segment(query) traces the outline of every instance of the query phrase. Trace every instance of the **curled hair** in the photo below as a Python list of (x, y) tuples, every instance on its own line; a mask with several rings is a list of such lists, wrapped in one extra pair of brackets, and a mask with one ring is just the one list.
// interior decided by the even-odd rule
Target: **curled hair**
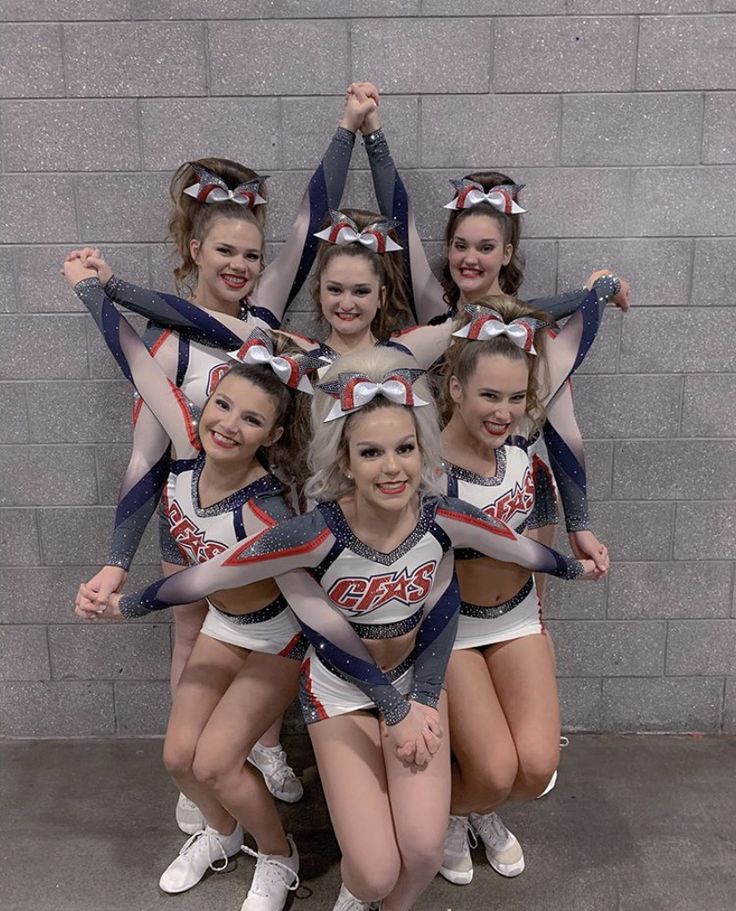
[[(355, 489), (354, 482), (343, 475), (347, 457), (349, 430), (355, 415), (365, 414), (384, 408), (407, 408), (413, 418), (422, 461), (419, 494), (440, 493), (440, 443), (436, 409), (425, 377), (420, 377), (413, 384), (414, 392), (430, 404), (414, 408), (395, 404), (380, 395), (354, 413), (325, 423), (325, 418), (335, 402), (335, 398), (316, 388), (312, 405), (313, 437), (309, 450), (308, 461), (311, 475), (305, 487), (305, 496), (318, 501), (334, 501), (350, 493)], [(342, 372), (358, 372), (375, 382), (380, 382), (388, 372), (403, 367), (416, 367), (416, 363), (409, 357), (389, 348), (375, 346), (344, 356), (330, 368), (323, 380), (335, 379)]]
[[(526, 362), (529, 371), (528, 378), (526, 412), (535, 430), (544, 422), (544, 402), (547, 383), (545, 351), (545, 333), (539, 329), (535, 334), (534, 343), (537, 355), (528, 354), (503, 334), (487, 340), (470, 340), (455, 336), (445, 354), (445, 368), (442, 387), (439, 397), (439, 409), (443, 427), (453, 415), (454, 403), (450, 394), (450, 380), (453, 375), (463, 387), (473, 374), (481, 357), (491, 355), (501, 355), (513, 361)], [(549, 320), (548, 314), (532, 309), (511, 296), (490, 295), (472, 303), (496, 310), (506, 323), (523, 316), (532, 316), (545, 322)], [(455, 323), (460, 328), (471, 320), (466, 312)]]
[[(402, 251), (375, 253), (358, 242), (339, 246), (322, 240), (317, 253), (316, 264), (310, 283), (310, 291), (318, 322), (324, 322), (320, 298), (320, 284), (322, 273), (332, 260), (340, 256), (362, 257), (369, 263), (381, 286), (385, 287), (385, 297), (371, 324), (371, 331), (377, 340), (386, 341), (393, 332), (404, 328), (412, 321)], [(385, 217), (365, 210), (353, 209), (340, 210), (355, 222), (359, 231)], [(391, 230), (390, 235), (396, 240), (395, 232)]]
[[(229, 369), (218, 381), (218, 385), (227, 376), (235, 376), (246, 380), (267, 394), (273, 400), (276, 412), (274, 420), (274, 428), (283, 427), (282, 436), (268, 447), (263, 447), (258, 454), (260, 460), (263, 464), (276, 469), (284, 476), (291, 477), (292, 471), (295, 427), (293, 417), (300, 399), (312, 397), (288, 387), (275, 375), (270, 366), (262, 364), (249, 364), (233, 361)], [(283, 341), (274, 339), (274, 355), (297, 354), (298, 350)], [(217, 385), (212, 394), (217, 391)]]
[[(265, 221), (265, 206), (259, 205), (252, 210), (247, 206), (228, 201), (211, 204), (201, 203), (183, 191), (198, 181), (193, 165), (204, 168), (224, 180), (231, 190), (240, 184), (259, 176), (255, 171), (231, 160), (219, 158), (204, 158), (193, 162), (186, 162), (179, 167), (173, 176), (169, 186), (172, 208), (168, 226), (169, 236), (173, 241), (181, 258), (181, 265), (174, 269), (177, 289), (193, 290), (192, 277), (196, 276), (197, 268), (189, 248), (191, 238), (202, 241), (213, 222), (220, 217), (239, 219), (256, 225), (263, 240)], [(265, 197), (265, 189), (260, 192)]]
[[(450, 211), (445, 231), (445, 240), (446, 252), (450, 249), (455, 233), (460, 223), (474, 215), (486, 215), (498, 223), (502, 231), (505, 244), (511, 244), (513, 249), (511, 259), (508, 264), (501, 267), (499, 274), (499, 284), (504, 294), (516, 295), (523, 281), (523, 263), (519, 250), (521, 234), (521, 215), (506, 215), (485, 201), (469, 208)], [(495, 186), (514, 184), (512, 178), (500, 172), (490, 171), (467, 174), (463, 179), (471, 180), (481, 185), (486, 193)], [(442, 282), (445, 289), (444, 299), (453, 311), (457, 310), (460, 292), (451, 275), (446, 253), (442, 271)]]

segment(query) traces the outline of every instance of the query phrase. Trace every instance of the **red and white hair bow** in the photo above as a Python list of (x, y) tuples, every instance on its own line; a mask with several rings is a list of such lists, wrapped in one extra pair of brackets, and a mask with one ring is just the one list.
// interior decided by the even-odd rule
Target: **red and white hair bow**
[(339, 211), (330, 210), (331, 226), (313, 235), (329, 243), (342, 246), (354, 243), (360, 243), (372, 252), (382, 254), (382, 253), (399, 251), (403, 248), (387, 234), (398, 225), (394, 219), (381, 218), (360, 230), (354, 220)]
[(419, 407), (430, 404), (413, 393), (412, 384), (417, 378), (425, 373), (422, 369), (400, 368), (385, 374), (381, 380), (376, 382), (363, 375), (356, 373), (340, 373), (338, 379), (317, 385), (318, 388), (337, 400), (325, 419), (325, 423), (345, 416), (358, 410), (373, 400), (376, 396), (381, 395), (393, 403), (410, 407)]
[(266, 200), (260, 195), (260, 190), (268, 175), (258, 176), (242, 183), (231, 190), (223, 179), (198, 165), (192, 164), (198, 182), (184, 189), (184, 193), (203, 203), (211, 204), (223, 202), (232, 202), (239, 205), (244, 205), (251, 209), (258, 205), (266, 204)]
[(472, 340), (485, 341), (502, 335), (508, 337), (512, 343), (532, 356), (537, 354), (533, 344), (535, 331), (548, 324), (544, 321), (526, 316), (517, 318), (506, 323), (501, 315), (495, 310), (474, 304), (467, 304), (463, 307), (470, 317), (470, 322), (457, 331), (453, 332), (453, 336)]
[(238, 351), (229, 352), (228, 357), (244, 364), (269, 366), (278, 379), (290, 388), (309, 394), (313, 394), (313, 388), (306, 374), (307, 371), (323, 366), (320, 361), (305, 354), (287, 355), (278, 356), (273, 354), (273, 344), (271, 338), (260, 329), (256, 328)]
[(485, 202), (506, 215), (519, 214), (527, 211), (516, 202), (515, 197), (524, 185), (509, 184), (496, 186), (487, 191), (477, 182), (466, 179), (460, 180), (450, 180), (456, 191), (456, 197), (443, 207), (452, 210), (466, 209)]

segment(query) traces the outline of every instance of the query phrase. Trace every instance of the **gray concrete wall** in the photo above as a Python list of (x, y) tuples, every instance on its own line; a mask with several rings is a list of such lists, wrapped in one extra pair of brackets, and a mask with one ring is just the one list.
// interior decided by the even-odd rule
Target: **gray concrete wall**
[[(68, 248), (86, 241), (101, 244), (121, 275), (165, 289), (172, 286), (164, 241), (167, 178), (182, 160), (207, 154), (230, 155), (272, 175), (269, 220), (273, 242), (283, 238), (304, 185), (339, 115), (342, 93), (350, 79), (373, 78), (383, 92), (383, 121), (416, 206), (420, 231), (438, 251), (450, 178), (474, 166), (500, 166), (525, 183), (527, 279), (522, 292), (530, 296), (578, 284), (592, 266), (610, 265), (632, 280), (637, 307), (625, 318), (612, 311), (575, 387), (578, 413), (588, 444), (595, 526), (615, 560), (609, 579), (600, 585), (553, 586), (548, 612), (557, 647), (564, 719), (573, 730), (736, 730), (736, 609), (733, 596), (736, 512), (735, 432), (736, 286), (736, 4), (731, 0), (465, 0), (376, 0), (368, 6), (348, 0), (216, 0), (206, 3), (189, 0), (0, 0), (0, 392), (3, 418), (0, 451), (0, 734), (14, 736), (91, 736), (159, 733), (167, 714), (168, 620), (86, 626), (71, 615), (75, 586), (104, 560), (116, 493), (129, 445), (129, 395), (89, 320), (56, 273)], [(346, 200), (373, 206), (364, 152), (357, 146)], [(154, 577), (157, 552), (151, 535), (139, 555), (134, 582)]]

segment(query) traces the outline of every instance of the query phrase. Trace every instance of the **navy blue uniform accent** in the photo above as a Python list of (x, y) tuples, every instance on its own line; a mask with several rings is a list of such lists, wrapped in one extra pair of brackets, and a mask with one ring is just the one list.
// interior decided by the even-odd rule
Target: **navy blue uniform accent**
[(116, 514), (116, 524), (120, 521), (124, 521), (146, 504), (154, 495), (157, 502), (169, 471), (170, 461), (168, 453), (159, 459), (150, 472), (124, 496), (119, 502)]
[(184, 382), (188, 365), (189, 364), (190, 350), (189, 340), (180, 335), (178, 349), (177, 368), (175, 385), (180, 388)]

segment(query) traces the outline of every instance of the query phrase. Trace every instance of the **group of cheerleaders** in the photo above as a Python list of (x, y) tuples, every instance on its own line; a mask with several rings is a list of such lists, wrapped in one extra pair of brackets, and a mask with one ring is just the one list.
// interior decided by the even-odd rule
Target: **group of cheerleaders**
[[(516, 876), (525, 868), (522, 847), (494, 810), (503, 803), (542, 795), (557, 772), (560, 726), (552, 645), (544, 630), (534, 573), (595, 580), (608, 571), (608, 552), (589, 530), (582, 440), (573, 415), (569, 378), (585, 358), (609, 301), (628, 307), (628, 286), (605, 271), (593, 274), (584, 289), (525, 305), (515, 297), (521, 281), (519, 187), (499, 172), (476, 173), (453, 183), (443, 280), (434, 277), (418, 236), (409, 200), (379, 123), (378, 93), (370, 83), (349, 88), (342, 120), (306, 191), (288, 240), (271, 264), (264, 265), (265, 178), (233, 161), (211, 158), (184, 164), (173, 177), (170, 231), (181, 260), (174, 274), (186, 297), (144, 290), (114, 276), (98, 249), (71, 252), (62, 271), (93, 317), (122, 372), (135, 387), (133, 452), (122, 482), (109, 563), (78, 590), (75, 612), (89, 619), (139, 617), (172, 606), (175, 623), (171, 708), (163, 761), (181, 792), (176, 817), (189, 839), (159, 880), (165, 893), (185, 892), (242, 850), (257, 859), (243, 911), (280, 911), (299, 883), (297, 846), (284, 829), (273, 798), (298, 801), (303, 791), (279, 743), (281, 718), (298, 693), (341, 855), (342, 886), (333, 911), (408, 911), (439, 870), (451, 883), (466, 884), (473, 878), (469, 839), (481, 839), (490, 863), (501, 875)], [(140, 593), (121, 593), (133, 555), (160, 499), (163, 578)], [(375, 184), (379, 213), (347, 209), (340, 204), (355, 138), (361, 131)], [(312, 268), (311, 293), (324, 329), (322, 342), (278, 329), (281, 319)], [(564, 505), (573, 559), (552, 550), (557, 492)], [(118, 308), (147, 316), (150, 325), (141, 339)], [(247, 831), (257, 850), (243, 845)]]

